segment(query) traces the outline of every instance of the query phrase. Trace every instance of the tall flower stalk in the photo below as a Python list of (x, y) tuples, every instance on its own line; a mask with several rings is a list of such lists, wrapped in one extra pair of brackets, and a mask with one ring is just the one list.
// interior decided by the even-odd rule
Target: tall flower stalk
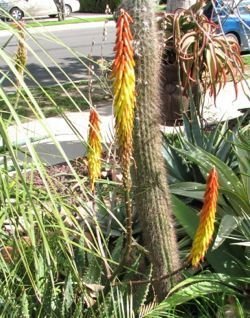
[(207, 181), (206, 190), (204, 196), (204, 203), (200, 215), (200, 221), (194, 239), (189, 259), (190, 259), (192, 265), (196, 267), (203, 260), (208, 248), (211, 241), (214, 230), (214, 226), (218, 196), (218, 176), (217, 172), (214, 167), (209, 174)]
[(134, 118), (135, 100), (135, 73), (134, 68), (135, 64), (134, 59), (134, 51), (132, 45), (133, 36), (130, 29), (130, 25), (133, 21), (127, 12), (121, 9), (116, 27), (117, 31), (116, 30), (115, 58), (112, 67), (112, 71), (114, 98), (114, 111), (115, 121), (116, 139), (118, 147), (118, 152), (119, 160), (121, 165), (125, 198), (125, 205), (127, 221), (126, 226), (126, 245), (119, 265), (114, 272), (110, 279), (112, 281), (122, 268), (130, 253), (132, 241), (132, 208), (130, 194), (131, 186), (130, 163), (131, 163), (132, 151)]
[(90, 183), (91, 191), (94, 192), (96, 179), (97, 180), (98, 179), (101, 173), (101, 157), (102, 147), (101, 142), (100, 121), (99, 116), (97, 112), (93, 107), (90, 111), (89, 123), (88, 144), (87, 156), (88, 162), (88, 167)]
[[(15, 26), (17, 29), (20, 37), (18, 42), (18, 46), (15, 58), (15, 67), (18, 72), (19, 73), (21, 78), (23, 78), (24, 72), (25, 67), (27, 62), (27, 51), (25, 45), (25, 40), (24, 23), (20, 22), (16, 22), (15, 25)], [(21, 80), (17, 79), (17, 87), (19, 87), (21, 86), (20, 81)]]
[(132, 152), (132, 141), (134, 117), (135, 99), (135, 75), (134, 68), (135, 64), (134, 59), (134, 53), (131, 42), (133, 38), (130, 29), (130, 24), (132, 23), (132, 19), (126, 11), (122, 10), (117, 22), (116, 44), (114, 49), (115, 51), (115, 57), (112, 69), (112, 74), (114, 81), (113, 87), (114, 93), (114, 111), (116, 126), (116, 134), (120, 160), (123, 171), (124, 177), (128, 178), (130, 163)]

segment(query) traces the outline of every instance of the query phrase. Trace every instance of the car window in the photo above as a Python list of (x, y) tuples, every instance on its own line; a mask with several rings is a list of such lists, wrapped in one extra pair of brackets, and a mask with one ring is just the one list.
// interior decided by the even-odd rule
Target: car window
[(209, 19), (216, 20), (216, 16), (225, 17), (229, 16), (231, 14), (241, 14), (239, 15), (246, 14), (250, 14), (250, 2), (249, 0), (245, 1), (240, 1), (237, 5), (237, 2), (226, 1), (220, 0), (216, 0), (218, 1), (208, 1), (206, 7), (205, 5), (203, 13)]
[(249, 0), (245, 1), (228, 1), (218, 0), (216, 1), (215, 2), (215, 10), (218, 14), (223, 15), (234, 14), (238, 13), (243, 14), (250, 14), (250, 2)]
[(226, 16), (229, 15), (233, 13), (232, 4), (231, 4), (228, 2), (220, 1), (216, 1), (216, 6), (215, 10), (217, 13), (218, 14), (222, 16)]
[[(242, 3), (238, 6), (238, 10), (240, 14), (250, 14), (250, 2), (244, 2), (246, 3)], [(237, 7), (236, 10), (237, 12)]]
[(217, 15), (222, 16), (226, 16), (232, 13), (232, 11), (231, 7), (228, 3), (221, 0), (216, 0), (218, 1), (208, 1), (206, 6), (204, 8), (203, 12), (205, 16), (209, 19), (214, 19)]

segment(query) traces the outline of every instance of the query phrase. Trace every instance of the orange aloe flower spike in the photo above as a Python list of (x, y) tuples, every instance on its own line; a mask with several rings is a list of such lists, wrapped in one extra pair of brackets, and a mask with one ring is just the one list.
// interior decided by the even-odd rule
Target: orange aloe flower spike
[(100, 178), (101, 170), (101, 156), (102, 148), (101, 139), (100, 124), (100, 120), (97, 112), (93, 107), (90, 111), (89, 123), (88, 144), (87, 154), (88, 166), (89, 175), (91, 191), (93, 192), (94, 190), (96, 179)]
[(214, 167), (210, 172), (207, 180), (203, 206), (200, 213), (200, 220), (193, 242), (189, 258), (191, 262), (192, 266), (198, 266), (201, 260), (203, 260), (213, 236), (216, 210), (217, 203), (218, 197), (218, 176), (217, 172)]
[(133, 22), (132, 19), (126, 11), (121, 10), (117, 23), (116, 41), (114, 49), (115, 53), (115, 57), (112, 68), (112, 75), (114, 82), (113, 86), (114, 96), (114, 110), (116, 135), (118, 146), (118, 153), (123, 172), (127, 175), (129, 169), (132, 152), (132, 138), (134, 119), (135, 97), (135, 91), (134, 52), (131, 41), (132, 39), (132, 34), (130, 28), (130, 24)]

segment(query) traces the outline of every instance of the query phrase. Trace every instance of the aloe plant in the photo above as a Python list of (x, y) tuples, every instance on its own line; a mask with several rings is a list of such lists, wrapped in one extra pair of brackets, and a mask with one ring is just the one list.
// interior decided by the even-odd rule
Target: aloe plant
[(191, 90), (195, 98), (196, 109), (201, 112), (201, 95), (209, 92), (215, 98), (228, 81), (233, 81), (236, 95), (237, 97), (237, 84), (242, 78), (244, 69), (243, 62), (241, 58), (239, 45), (235, 41), (231, 41), (222, 36), (217, 34), (217, 25), (209, 20), (201, 13), (204, 1), (196, 1), (198, 2), (189, 8), (184, 9), (182, 8), (167, 14), (162, 18), (161, 28), (165, 38), (162, 61), (162, 68), (163, 72), (161, 77), (162, 97), (165, 101), (163, 105), (163, 113), (166, 123), (171, 123), (176, 119), (180, 119), (182, 113), (189, 111), (189, 94)]

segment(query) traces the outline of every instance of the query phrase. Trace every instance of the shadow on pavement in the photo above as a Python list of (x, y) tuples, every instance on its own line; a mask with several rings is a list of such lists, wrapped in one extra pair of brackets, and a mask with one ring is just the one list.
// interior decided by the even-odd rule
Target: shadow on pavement
[[(37, 86), (36, 80), (41, 86), (49, 86), (54, 85), (60, 83), (66, 83), (72, 81), (86, 80), (91, 79), (95, 79), (102, 75), (100, 67), (97, 63), (101, 58), (101, 56), (93, 56), (91, 61), (83, 55), (79, 60), (74, 57), (68, 57), (61, 60), (59, 67), (55, 66), (49, 66), (47, 71), (41, 64), (37, 63), (32, 63), (27, 65), (28, 72), (25, 76), (25, 81), (28, 86), (33, 88)], [(2, 84), (5, 89), (9, 91), (15, 91), (14, 87), (11, 82), (6, 78)], [(1, 67), (1, 71), (6, 74), (9, 72), (9, 78), (15, 82), (15, 77), (13, 73), (9, 70), (8, 66), (3, 66), (5, 67)], [(109, 62), (112, 61), (112, 58), (105, 58), (105, 60)], [(29, 72), (31, 75), (30, 77)]]

